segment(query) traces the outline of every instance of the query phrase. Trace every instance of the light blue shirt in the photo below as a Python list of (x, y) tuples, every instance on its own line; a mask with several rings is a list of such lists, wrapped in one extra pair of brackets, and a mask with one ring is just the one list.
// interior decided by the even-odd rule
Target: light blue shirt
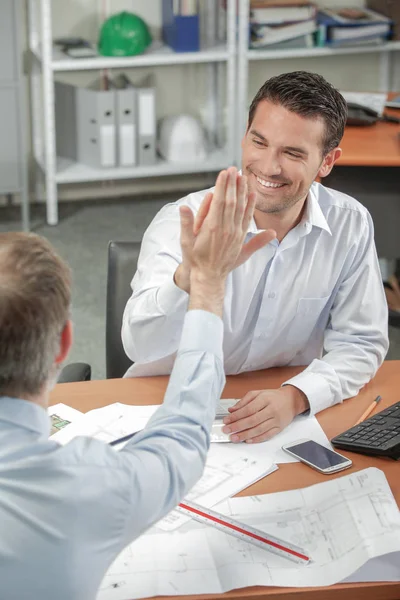
[(201, 475), (209, 445), (209, 433), (224, 383), (222, 344), (223, 327), (220, 319), (211, 313), (191, 310), (186, 316), (181, 344), (163, 404), (142, 432), (137, 435), (119, 452), (101, 441), (84, 437), (76, 438), (63, 447), (48, 438), (50, 429), (48, 414), (44, 409), (30, 402), (12, 398), (0, 397), (0, 600), (92, 600), (108, 567), (124, 547), (176, 506)]
[[(304, 371), (287, 381), (304, 392), (307, 397), (313, 414), (353, 396), (372, 378), (383, 361), (388, 349), (388, 310), (375, 248), (373, 224), (367, 209), (350, 196), (315, 183), (311, 187), (300, 222), (279, 243), (276, 239), (255, 253), (228, 276), (224, 303), (224, 370), (228, 375), (274, 367), (308, 365)], [(125, 309), (122, 327), (122, 338), (126, 353), (134, 362), (126, 376), (160, 375), (170, 373), (178, 346), (189, 295), (175, 285), (173, 276), (181, 260), (179, 206), (188, 205), (195, 215), (206, 193), (214, 188), (191, 194), (175, 203), (164, 206), (152, 222), (143, 238), (137, 271), (131, 284), (133, 293)], [(253, 219), (248, 229), (247, 240), (259, 232)]]

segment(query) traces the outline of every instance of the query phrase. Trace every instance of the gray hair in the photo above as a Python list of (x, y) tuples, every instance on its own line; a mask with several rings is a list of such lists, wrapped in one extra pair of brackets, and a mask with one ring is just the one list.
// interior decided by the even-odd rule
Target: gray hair
[(28, 233), (11, 232), (0, 234), (0, 396), (6, 395), (23, 398), (28, 395), (37, 395), (51, 378), (54, 372), (54, 362), (60, 347), (60, 337), (69, 317), (71, 297), (71, 275), (69, 267), (58, 255), (47, 240), (35, 234)]

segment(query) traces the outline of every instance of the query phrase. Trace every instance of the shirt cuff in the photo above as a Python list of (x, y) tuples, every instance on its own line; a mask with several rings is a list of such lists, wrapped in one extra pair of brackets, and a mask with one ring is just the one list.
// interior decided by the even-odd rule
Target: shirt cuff
[(310, 415), (314, 415), (324, 409), (330, 407), (333, 403), (333, 396), (329, 384), (324, 377), (316, 373), (302, 372), (282, 384), (283, 385), (291, 385), (298, 388), (305, 394), (309, 402), (310, 408)]
[(162, 313), (172, 319), (179, 320), (182, 318), (182, 312), (187, 310), (189, 295), (175, 284), (175, 283), (172, 277), (163, 283), (158, 290), (157, 295), (157, 303)]
[(223, 322), (221, 318), (210, 312), (202, 310), (190, 310), (186, 314), (178, 353), (197, 351), (211, 353), (223, 361)]

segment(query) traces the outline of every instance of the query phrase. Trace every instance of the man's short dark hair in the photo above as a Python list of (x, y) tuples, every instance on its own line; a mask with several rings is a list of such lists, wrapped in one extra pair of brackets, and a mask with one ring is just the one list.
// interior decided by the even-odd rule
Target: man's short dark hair
[(274, 104), (283, 106), (287, 110), (306, 118), (313, 119), (322, 118), (325, 124), (325, 133), (322, 143), (322, 152), (324, 156), (339, 145), (344, 133), (344, 129), (347, 118), (347, 104), (340, 92), (320, 75), (304, 71), (296, 71), (275, 76), (267, 80), (259, 90), (253, 100), (249, 109), (248, 128), (252, 123), (258, 105), (261, 101), (266, 100)]

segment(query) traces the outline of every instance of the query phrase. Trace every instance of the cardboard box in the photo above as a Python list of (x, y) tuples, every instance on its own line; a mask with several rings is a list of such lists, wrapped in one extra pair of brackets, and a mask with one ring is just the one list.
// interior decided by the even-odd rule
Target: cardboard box
[(388, 17), (393, 20), (393, 33), (392, 40), (400, 40), (400, 0), (367, 0), (367, 7)]

